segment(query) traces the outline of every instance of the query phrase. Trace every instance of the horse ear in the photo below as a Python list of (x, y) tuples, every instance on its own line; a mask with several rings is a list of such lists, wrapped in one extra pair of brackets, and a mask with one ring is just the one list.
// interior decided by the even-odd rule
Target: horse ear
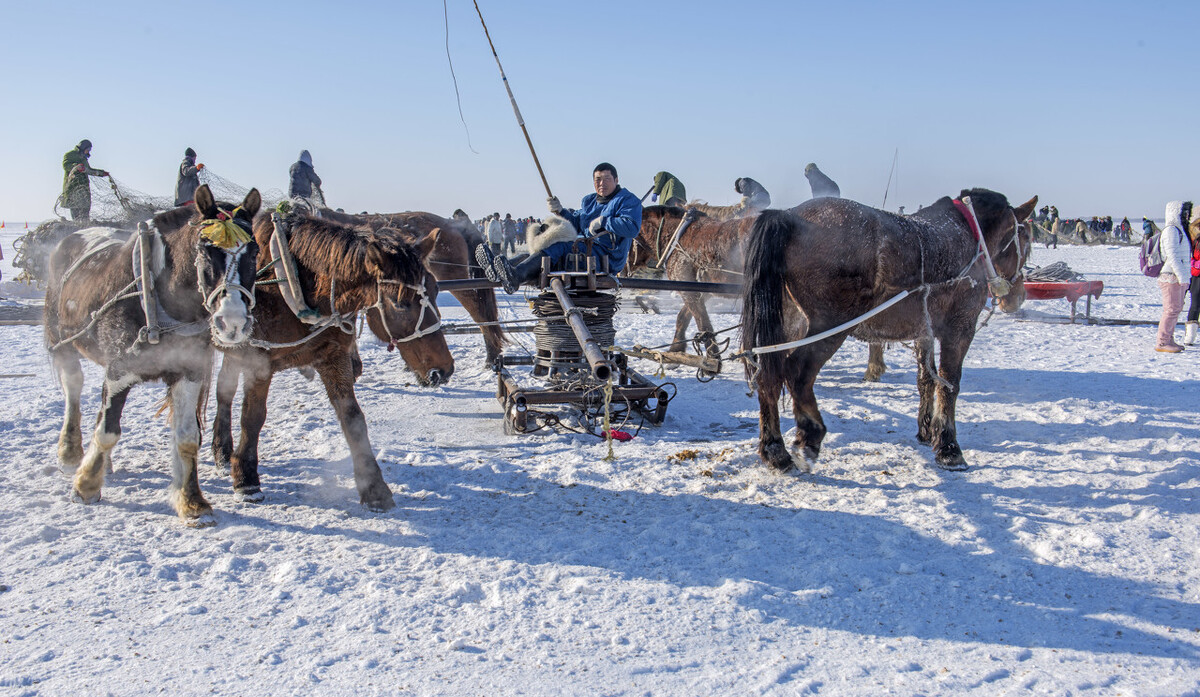
[(415, 247), (418, 254), (424, 263), (434, 250), (438, 242), (441, 231), (440, 227), (434, 229), (429, 233), (416, 242)]
[(194, 197), (194, 206), (201, 216), (207, 219), (216, 218), (218, 213), (215, 201), (208, 184), (202, 184), (196, 191)]
[(1013, 209), (1018, 221), (1023, 221), (1029, 218), (1036, 208), (1036, 205), (1038, 201), (1038, 196), (1035, 196), (1025, 203), (1015, 209)]
[(245, 198), (241, 206), (251, 220), (255, 216), (261, 207), (262, 201), (261, 195), (257, 188), (252, 188)]

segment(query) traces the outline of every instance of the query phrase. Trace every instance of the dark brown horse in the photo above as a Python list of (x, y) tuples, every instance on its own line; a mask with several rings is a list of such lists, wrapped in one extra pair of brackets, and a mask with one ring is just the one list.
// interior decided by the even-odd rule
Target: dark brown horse
[[(201, 430), (199, 424), (211, 375), (213, 342), (223, 348), (239, 347), (249, 338), (252, 324), (253, 284), (258, 247), (249, 234), (251, 222), (261, 203), (257, 190), (252, 190), (239, 207), (214, 202), (207, 185), (196, 191), (194, 207), (180, 208), (154, 216), (146, 236), (106, 228), (90, 228), (67, 235), (52, 254), (45, 306), (45, 339), (67, 403), (57, 451), (64, 470), (75, 471), (72, 499), (89, 504), (99, 500), (106, 470), (112, 471), (111, 453), (121, 434), (120, 416), (132, 385), (159, 379), (167, 383), (172, 425), (170, 500), (178, 515), (191, 527), (215, 524), (211, 507), (200, 491), (196, 469)], [(106, 370), (100, 409), (87, 453), (83, 453), (80, 429), (81, 357), (89, 358)], [(223, 230), (227, 223), (240, 227), (243, 243), (220, 247), (201, 234), (202, 227), (213, 225)], [(150, 244), (144, 263), (152, 283), (135, 279), (134, 266), (142, 267), (141, 245)], [(155, 308), (157, 339), (147, 323), (148, 308)], [(151, 286), (155, 300), (148, 303), (142, 289)]]
[[(726, 221), (715, 220), (701, 213), (693, 213), (696, 217), (681, 234), (665, 265), (665, 275), (670, 280), (730, 283), (741, 283), (745, 243), (756, 216), (738, 218)], [(642, 224), (638, 236), (634, 241), (623, 275), (629, 275), (643, 268), (660, 266), (660, 260), (667, 252), (674, 234), (686, 212), (682, 207), (650, 206), (643, 209)], [(713, 327), (705, 306), (707, 295), (685, 291), (682, 295), (684, 305), (677, 316), (675, 333), (670, 351), (686, 351), (686, 333), (693, 316), (706, 344), (712, 345)]]
[[(748, 244), (743, 297), (743, 349), (747, 352), (833, 332), (828, 336), (795, 348), (754, 354), (748, 370), (757, 388), (760, 402), (760, 455), (769, 466), (785, 472), (797, 465), (783, 441), (779, 423), (779, 398), (784, 387), (791, 393), (797, 426), (794, 444), (808, 463), (816, 460), (826, 430), (816, 402), (814, 385), (818, 372), (851, 333), (849, 328), (835, 331), (905, 292), (899, 302), (854, 327), (854, 334), (871, 341), (916, 341), (919, 391), (918, 440), (932, 444), (938, 466), (951, 470), (967, 468), (956, 437), (955, 410), (963, 362), (988, 293), (987, 261), (967, 216), (953, 200), (945, 198), (911, 216), (899, 216), (844, 199), (820, 198), (786, 211), (766, 211), (756, 221)], [(1013, 209), (1002, 194), (974, 188), (959, 195), (970, 197), (984, 244), (999, 277), (1015, 281), (1024, 253), (1019, 224), (1033, 212), (1037, 198)], [(935, 372), (933, 355), (934, 339), (940, 343), (940, 360)]]
[[(428, 267), (438, 281), (485, 277), (472, 252), (483, 241), (482, 235), (474, 225), (468, 221), (443, 218), (431, 213), (419, 211), (383, 214), (351, 215), (322, 209), (321, 216), (348, 225), (361, 225), (377, 231), (383, 228), (393, 228), (409, 236), (412, 243), (436, 229), (441, 231), (436, 245), (427, 260)], [(485, 343), (487, 365), (492, 365), (500, 353), (506, 340), (504, 332), (497, 323), (499, 317), (495, 294), (491, 289), (450, 291), (473, 319), (480, 325)]]
[[(288, 305), (280, 286), (260, 279), (254, 336), (248, 349), (227, 353), (218, 378), (213, 450), (217, 466), (229, 465), (235, 491), (247, 502), (263, 500), (258, 470), (258, 444), (273, 374), (283, 369), (310, 366), (318, 372), (350, 448), (357, 491), (364, 506), (377, 512), (395, 506), (372, 450), (363, 413), (354, 394), (355, 316), (371, 307), (381, 313), (383, 334), (398, 347), (403, 358), (418, 375), (434, 376), (437, 383), (452, 375), (454, 364), (440, 329), (436, 305), (437, 283), (423, 264), (438, 242), (439, 234), (428, 235), (415, 247), (388, 236), (371, 234), (327, 220), (294, 215), (282, 221), (288, 229), (289, 246), (296, 265), (305, 303), (322, 317), (316, 325), (302, 322)], [(232, 439), (231, 410), (239, 373), (244, 379), (240, 442), (235, 452)], [(258, 244), (268, 250), (275, 228), (271, 216), (262, 215), (253, 227)], [(265, 252), (260, 260), (260, 277), (272, 273), (282, 276), (275, 259)]]

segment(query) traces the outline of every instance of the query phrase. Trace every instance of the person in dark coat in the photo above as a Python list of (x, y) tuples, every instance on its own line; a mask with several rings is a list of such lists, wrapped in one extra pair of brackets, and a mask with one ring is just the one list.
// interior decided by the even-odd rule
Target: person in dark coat
[(813, 198), (826, 197), (840, 197), (840, 189), (836, 183), (826, 175), (820, 171), (815, 163), (809, 163), (805, 168), (805, 175), (810, 184)]
[(769, 207), (771, 203), (770, 195), (761, 184), (749, 177), (742, 177), (735, 180), (735, 191), (743, 196), (744, 207), (748, 214), (759, 212)]
[(292, 165), (289, 171), (290, 179), (288, 194), (290, 198), (315, 199), (319, 204), (325, 205), (325, 198), (321, 189), (322, 181), (313, 168), (312, 161), (309, 151), (302, 150), (296, 163)]
[(93, 144), (85, 138), (76, 147), (64, 154), (62, 162), (64, 177), (61, 200), (66, 207), (70, 209), (73, 220), (85, 220), (90, 217), (91, 197), (89, 176), (109, 177), (108, 171), (92, 168), (88, 162)]
[(204, 168), (203, 164), (196, 164), (196, 152), (189, 146), (185, 151), (183, 160), (179, 168), (175, 190), (175, 198), (174, 205), (178, 207), (191, 204), (194, 199), (194, 195), (200, 184), (199, 171)]

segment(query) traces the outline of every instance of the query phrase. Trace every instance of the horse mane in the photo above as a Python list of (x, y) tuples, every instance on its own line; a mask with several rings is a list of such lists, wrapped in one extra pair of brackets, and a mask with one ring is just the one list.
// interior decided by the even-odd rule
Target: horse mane
[[(393, 236), (383, 235), (323, 219), (293, 214), (286, 217), (289, 247), (295, 259), (315, 274), (326, 279), (334, 279), (343, 289), (374, 283), (378, 278), (393, 280), (408, 284), (419, 284), (423, 277), (424, 269), (421, 258), (413, 247)], [(273, 234), (273, 224), (269, 215), (259, 215), (255, 225), (256, 234), (266, 230)], [(320, 286), (328, 281), (322, 280)]]
[(740, 203), (724, 206), (714, 206), (695, 200), (686, 205), (689, 208), (693, 208), (709, 217), (719, 221), (731, 220), (740, 216), (748, 210), (744, 199)]
[(170, 210), (157, 213), (153, 216), (152, 221), (155, 227), (162, 232), (167, 232), (179, 229), (187, 225), (195, 217), (199, 215), (195, 207), (188, 205), (175, 208)]
[(993, 225), (997, 218), (1007, 213), (1010, 207), (1005, 195), (983, 188), (963, 189), (958, 196), (959, 200), (967, 196), (971, 197), (972, 206), (980, 224), (982, 230), (985, 231)]

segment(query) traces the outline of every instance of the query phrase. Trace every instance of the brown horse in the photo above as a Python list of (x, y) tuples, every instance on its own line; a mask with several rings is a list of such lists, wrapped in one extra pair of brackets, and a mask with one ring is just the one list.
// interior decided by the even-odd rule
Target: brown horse
[[(988, 291), (987, 258), (967, 216), (975, 214), (983, 243), (999, 277), (1016, 280), (1024, 253), (1019, 224), (1033, 212), (1037, 198), (1013, 209), (1002, 194), (975, 188), (959, 195), (971, 199), (975, 213), (963, 213), (960, 203), (945, 197), (912, 216), (900, 216), (843, 199), (819, 198), (787, 211), (766, 211), (756, 221), (748, 244), (743, 297), (743, 350), (773, 347), (806, 337), (817, 339), (802, 346), (755, 354), (747, 370), (758, 390), (760, 406), (760, 456), (770, 466), (784, 472), (797, 466), (780, 433), (778, 402), (784, 386), (791, 393), (797, 426), (794, 445), (809, 463), (815, 460), (826, 432), (813, 391), (817, 373), (850, 334), (850, 328), (835, 331), (906, 292), (896, 304), (857, 325), (855, 335), (874, 341), (915, 340), (918, 360), (918, 441), (932, 444), (938, 466), (951, 470), (967, 468), (956, 437), (955, 410), (964, 357), (971, 343)], [(934, 369), (933, 340), (940, 342), (940, 366)]]
[[(75, 471), (72, 499), (89, 504), (99, 500), (106, 470), (112, 471), (111, 453), (121, 435), (121, 413), (132, 385), (162, 379), (168, 387), (172, 432), (170, 500), (178, 515), (190, 526), (215, 525), (212, 509), (200, 490), (196, 469), (201, 430), (200, 420), (211, 375), (213, 342), (223, 348), (239, 347), (249, 338), (252, 324), (253, 284), (258, 247), (249, 235), (251, 220), (262, 202), (256, 189), (251, 191), (239, 207), (215, 203), (206, 185), (197, 189), (194, 205), (155, 215), (146, 234), (133, 235), (108, 228), (90, 228), (67, 235), (52, 254), (44, 313), (45, 339), (65, 397), (64, 421), (57, 449), (64, 470)], [(80, 395), (84, 381), (79, 359), (85, 356), (105, 369), (100, 409), (88, 451), (83, 454), (80, 430)], [(213, 225), (223, 230), (228, 223), (243, 229), (244, 243), (221, 247), (202, 235), (202, 227)], [(134, 266), (146, 269), (152, 281), (135, 279)], [(148, 309), (153, 308), (159, 337), (147, 324)], [(144, 243), (151, 246), (145, 255), (138, 253)], [(147, 286), (155, 291), (145, 296)]]
[[(415, 242), (438, 228), (441, 232), (435, 246), (427, 261), (428, 267), (438, 281), (473, 278), (484, 278), (484, 273), (475, 260), (472, 250), (483, 242), (482, 235), (474, 225), (468, 221), (443, 218), (431, 213), (418, 211), (384, 214), (350, 215), (322, 209), (321, 217), (349, 225), (361, 225), (376, 231), (385, 228), (393, 228), (409, 236), (410, 242)], [(473, 319), (480, 325), (485, 343), (487, 365), (492, 365), (500, 354), (506, 339), (503, 331), (497, 323), (499, 316), (495, 293), (491, 289), (450, 291)]]
[[(665, 275), (670, 280), (733, 283), (741, 283), (745, 241), (757, 216), (724, 221), (714, 220), (701, 213), (693, 213), (696, 217), (681, 234), (665, 265)], [(638, 237), (634, 240), (624, 274), (629, 275), (642, 268), (660, 266), (660, 258), (666, 254), (674, 233), (686, 212), (682, 207), (650, 206), (643, 209), (642, 223)], [(705, 344), (712, 345), (713, 327), (705, 306), (707, 295), (693, 292), (683, 292), (684, 306), (677, 315), (675, 335), (670, 350), (683, 352), (686, 348), (686, 332), (693, 316)]]
[[(423, 265), (438, 242), (438, 233), (426, 236), (414, 247), (385, 235), (374, 235), (327, 220), (294, 215), (281, 222), (288, 228), (289, 247), (296, 265), (305, 303), (322, 317), (315, 325), (301, 321), (289, 306), (279, 284), (260, 279), (255, 332), (249, 348), (227, 354), (218, 377), (213, 453), (218, 466), (229, 465), (235, 491), (246, 501), (257, 502), (263, 499), (258, 471), (258, 441), (266, 416), (267, 399), (273, 373), (289, 368), (311, 366), (319, 373), (351, 451), (356, 486), (361, 501), (369, 510), (382, 511), (396, 505), (371, 449), (365, 419), (354, 392), (355, 316), (371, 307), (380, 313), (383, 332), (398, 347), (403, 358), (418, 375), (434, 376), (432, 382), (440, 382), (453, 373), (454, 363), (439, 327), (440, 319), (431, 299), (436, 299), (436, 281)], [(239, 373), (244, 378), (240, 441), (235, 452), (232, 439), (231, 410)], [(258, 217), (253, 231), (259, 244), (267, 250), (276, 228), (270, 215)], [(282, 279), (277, 261), (264, 254), (260, 264), (260, 277), (272, 271)]]

